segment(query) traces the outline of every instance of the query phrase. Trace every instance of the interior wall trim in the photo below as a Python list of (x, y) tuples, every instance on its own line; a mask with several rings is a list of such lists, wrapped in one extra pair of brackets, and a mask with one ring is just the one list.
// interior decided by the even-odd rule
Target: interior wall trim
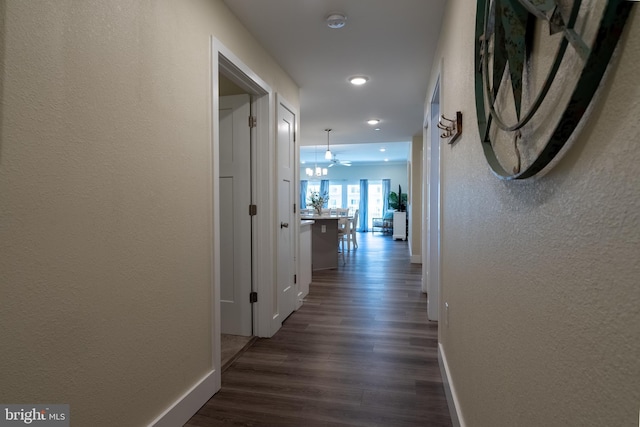
[(202, 379), (173, 403), (159, 416), (149, 424), (149, 427), (174, 427), (183, 426), (214, 394), (217, 390), (216, 386), (215, 371), (214, 369), (202, 377)]
[(452, 423), (454, 427), (466, 427), (467, 425), (464, 420), (461, 409), (460, 402), (459, 402), (455, 388), (450, 376), (450, 372), (444, 349), (440, 341), (438, 344), (438, 359), (442, 378)]

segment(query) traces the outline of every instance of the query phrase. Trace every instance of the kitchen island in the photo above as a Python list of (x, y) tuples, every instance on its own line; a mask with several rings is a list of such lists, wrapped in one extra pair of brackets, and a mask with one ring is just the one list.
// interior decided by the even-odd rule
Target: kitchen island
[(302, 216), (301, 220), (312, 220), (315, 222), (311, 225), (312, 243), (312, 270), (315, 271), (330, 269), (334, 269), (338, 267), (338, 223), (341, 218), (336, 216), (317, 216)]

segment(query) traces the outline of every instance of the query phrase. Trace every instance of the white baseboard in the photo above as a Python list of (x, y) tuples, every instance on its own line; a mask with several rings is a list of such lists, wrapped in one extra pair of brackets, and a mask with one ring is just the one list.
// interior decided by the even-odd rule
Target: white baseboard
[(175, 402), (162, 414), (152, 422), (149, 426), (156, 427), (178, 427), (182, 426), (218, 391), (219, 387), (216, 387), (215, 371), (211, 371), (204, 376), (201, 380)]
[(422, 264), (422, 257), (419, 253), (418, 255), (411, 255), (410, 260), (411, 263), (414, 264)]
[(451, 417), (452, 423), (454, 427), (466, 427), (466, 424), (462, 415), (461, 408), (453, 382), (451, 380), (450, 373), (445, 353), (441, 343), (438, 343), (438, 357), (443, 383)]

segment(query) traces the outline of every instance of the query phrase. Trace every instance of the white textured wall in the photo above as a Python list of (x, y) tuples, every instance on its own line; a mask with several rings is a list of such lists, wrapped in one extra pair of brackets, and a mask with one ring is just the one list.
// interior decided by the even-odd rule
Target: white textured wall
[(257, 44), (220, 1), (199, 0), (181, 1), (30, 1), (10, 0), (0, 2), (1, 123), (0, 165), (0, 403), (70, 403), (72, 425), (110, 426), (141, 425), (149, 422), (211, 369), (211, 184), (210, 145), (211, 136), (210, 35), (214, 35), (290, 102), (299, 105), (296, 85)]
[(466, 425), (476, 427), (521, 426), (637, 426), (640, 400), (640, 188), (639, 169), (640, 97), (637, 68), (640, 58), (640, 17), (635, 9), (620, 44), (619, 58), (581, 135), (557, 167), (541, 179), (520, 183), (499, 181), (489, 170), (481, 149), (475, 117), (473, 74), (475, 6), (464, 0), (449, 0), (441, 40), (443, 113), (452, 116), (457, 109), (464, 113), (464, 133), (455, 146), (442, 149), (443, 214), (442, 218), (442, 299), (450, 305), (449, 324), (440, 323), (440, 335)]

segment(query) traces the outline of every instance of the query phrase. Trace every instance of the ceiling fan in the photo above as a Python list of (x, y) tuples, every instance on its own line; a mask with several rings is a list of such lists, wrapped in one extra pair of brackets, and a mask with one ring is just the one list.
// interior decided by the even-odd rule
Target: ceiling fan
[(351, 166), (351, 161), (345, 160), (343, 161), (338, 159), (336, 155), (334, 154), (332, 158), (330, 160), (329, 168), (335, 166), (333, 165), (347, 166)]

